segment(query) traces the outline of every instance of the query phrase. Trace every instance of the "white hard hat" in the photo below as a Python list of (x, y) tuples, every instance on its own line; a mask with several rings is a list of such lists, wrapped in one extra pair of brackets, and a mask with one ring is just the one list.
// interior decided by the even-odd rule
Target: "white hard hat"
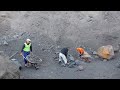
[(30, 39), (26, 39), (26, 41), (32, 41)]

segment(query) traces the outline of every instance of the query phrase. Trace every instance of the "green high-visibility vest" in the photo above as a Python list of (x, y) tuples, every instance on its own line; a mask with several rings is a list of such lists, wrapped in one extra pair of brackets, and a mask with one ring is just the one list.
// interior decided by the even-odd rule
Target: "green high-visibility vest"
[(24, 45), (25, 43), (25, 48), (23, 50), (27, 52), (31, 51), (30, 50), (31, 42), (28, 46), (25, 42)]

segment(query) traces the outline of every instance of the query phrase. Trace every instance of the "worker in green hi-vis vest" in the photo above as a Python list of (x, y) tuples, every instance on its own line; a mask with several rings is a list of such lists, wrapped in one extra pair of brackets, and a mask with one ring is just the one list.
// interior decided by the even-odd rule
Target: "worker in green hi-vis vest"
[(26, 59), (26, 57), (31, 54), (29, 53), (32, 52), (32, 47), (31, 40), (30, 39), (26, 39), (26, 41), (23, 46), (21, 52), (21, 56), (22, 54), (25, 58), (24, 57), (25, 66), (29, 66), (27, 65), (28, 63)]

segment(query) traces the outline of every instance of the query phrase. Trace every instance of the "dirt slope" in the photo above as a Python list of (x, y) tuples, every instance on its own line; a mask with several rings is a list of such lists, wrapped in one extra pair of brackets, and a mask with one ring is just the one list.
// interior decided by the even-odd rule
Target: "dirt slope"
[[(74, 79), (81, 78), (120, 78), (119, 75), (119, 69), (115, 68), (115, 64), (119, 61), (119, 57), (116, 57), (115, 60), (112, 60), (108, 62), (103, 62), (99, 60), (96, 60), (89, 64), (84, 63), (81, 61), (82, 65), (86, 67), (85, 71), (81, 72), (75, 72), (76, 68), (70, 69), (72, 68), (68, 68), (60, 67), (57, 63), (53, 58), (58, 46), (63, 47), (69, 46), (71, 47), (71, 51), (70, 52), (73, 56), (77, 58), (77, 54), (75, 50), (75, 48), (81, 45), (83, 45), (94, 50), (103, 45), (112, 44), (110, 45), (116, 46), (120, 41), (120, 12), (116, 11), (55, 11), (13, 11), (15, 12), (10, 11), (6, 11), (2, 12), (1, 10), (0, 15), (0, 44), (1, 42), (0, 50), (5, 51), (6, 54), (10, 56), (11, 55), (15, 52), (21, 48), (23, 43), (26, 38), (30, 38), (32, 40), (33, 46), (33, 52), (44, 60), (41, 66), (41, 70), (36, 71), (33, 69), (23, 69), (23, 76), (21, 77), (28, 78), (76, 78)], [(15, 58), (16, 58), (22, 63), (23, 63), (22, 58), (16, 54)], [(2, 45), (2, 44), (4, 40), (8, 42), (10, 46), (6, 46)]]

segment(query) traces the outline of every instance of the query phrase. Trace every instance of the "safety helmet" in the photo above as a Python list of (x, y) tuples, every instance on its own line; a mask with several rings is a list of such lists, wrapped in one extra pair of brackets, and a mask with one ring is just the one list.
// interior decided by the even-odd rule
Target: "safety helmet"
[(30, 42), (32, 40), (29, 39), (27, 39), (25, 40)]

